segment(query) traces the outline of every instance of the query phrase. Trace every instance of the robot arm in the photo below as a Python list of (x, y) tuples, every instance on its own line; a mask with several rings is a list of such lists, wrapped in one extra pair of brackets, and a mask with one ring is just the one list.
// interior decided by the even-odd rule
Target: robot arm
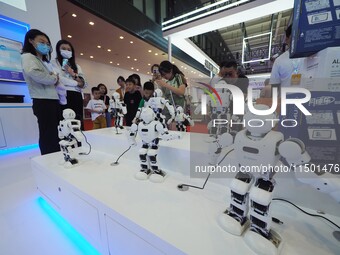
[(127, 114), (127, 108), (125, 103), (121, 102), (120, 103), (120, 108), (122, 111), (122, 113), (123, 115)]
[(184, 118), (189, 122), (190, 126), (194, 127), (192, 126), (194, 126), (194, 122), (189, 115), (185, 115)]
[(285, 158), (289, 165), (301, 165), (309, 162), (311, 158), (307, 151), (305, 150), (305, 146), (303, 142), (299, 139), (295, 138), (290, 138), (280, 144), (278, 148), (278, 150), (281, 156)]
[(223, 133), (220, 137), (211, 143), (210, 143), (208, 151), (209, 161), (208, 163), (211, 165), (216, 165), (221, 155), (222, 150), (227, 147), (233, 144), (234, 139), (232, 135), (229, 133)]
[(175, 115), (175, 111), (174, 106), (169, 103), (169, 101), (164, 99), (166, 108), (167, 108), (170, 114), (172, 119), (173, 119)]
[(138, 129), (138, 128), (137, 124), (132, 124), (130, 130), (129, 136), (128, 139), (131, 146), (135, 146), (137, 145), (136, 141), (136, 137)]
[(161, 139), (166, 141), (178, 139), (181, 139), (182, 135), (180, 133), (176, 132), (169, 133), (167, 129), (165, 129), (163, 125), (160, 123), (158, 123), (155, 128), (156, 128), (156, 132), (157, 130), (160, 134), (160, 137)]
[(113, 112), (115, 107), (114, 108), (115, 101), (112, 99), (109, 100), (109, 105), (108, 112), (112, 113)]
[(83, 135), (80, 130), (81, 124), (82, 123), (78, 120), (74, 119), (75, 120), (69, 120), (67, 123), (67, 125), (70, 131), (70, 134), (79, 142), (83, 140)]

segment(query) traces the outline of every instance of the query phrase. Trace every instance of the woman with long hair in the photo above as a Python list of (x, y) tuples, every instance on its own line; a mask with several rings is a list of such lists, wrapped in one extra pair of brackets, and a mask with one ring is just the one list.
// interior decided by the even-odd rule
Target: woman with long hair
[(71, 108), (76, 114), (76, 119), (80, 120), (82, 124), (82, 130), (83, 128), (83, 96), (82, 91), (87, 85), (84, 75), (80, 66), (76, 63), (75, 56), (75, 52), (74, 48), (70, 42), (66, 40), (59, 40), (56, 45), (56, 59), (51, 61), (54, 67), (58, 72), (60, 77), (61, 77), (60, 82), (66, 87), (67, 93), (67, 103), (61, 107), (62, 109)]

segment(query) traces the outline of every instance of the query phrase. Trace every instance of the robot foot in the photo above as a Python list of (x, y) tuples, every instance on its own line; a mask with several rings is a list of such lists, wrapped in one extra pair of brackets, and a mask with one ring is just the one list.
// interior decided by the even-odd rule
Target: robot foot
[(218, 223), (223, 230), (237, 236), (241, 236), (246, 229), (250, 226), (250, 221), (246, 218), (241, 222), (235, 217), (233, 217), (232, 213), (230, 213), (227, 209), (225, 212), (218, 217)]
[(68, 159), (70, 160), (66, 161), (64, 167), (67, 168), (71, 168), (75, 166), (79, 163), (77, 159)]
[(268, 238), (267, 238), (253, 230), (249, 229), (245, 235), (244, 238), (245, 242), (249, 248), (253, 250), (256, 254), (261, 255), (279, 255), (281, 251), (283, 243), (281, 238), (278, 233), (277, 234), (274, 230), (270, 230), (270, 232)]
[(164, 181), (167, 176), (165, 172), (161, 170), (157, 170), (153, 172), (150, 177), (150, 181), (154, 182), (155, 183), (160, 183), (164, 182)]
[(151, 170), (149, 169), (143, 169), (141, 170), (135, 174), (135, 178), (138, 180), (147, 180), (149, 177), (151, 173)]

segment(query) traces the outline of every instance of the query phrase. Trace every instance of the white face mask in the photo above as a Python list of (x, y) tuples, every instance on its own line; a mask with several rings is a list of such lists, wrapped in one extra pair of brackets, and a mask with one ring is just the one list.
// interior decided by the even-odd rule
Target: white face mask
[(60, 50), (61, 56), (64, 58), (68, 59), (72, 57), (72, 51), (64, 50)]

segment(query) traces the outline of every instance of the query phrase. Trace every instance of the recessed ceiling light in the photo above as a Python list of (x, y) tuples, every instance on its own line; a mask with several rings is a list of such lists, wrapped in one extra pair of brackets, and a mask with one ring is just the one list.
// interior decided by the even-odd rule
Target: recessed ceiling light
[(98, 44), (97, 48), (101, 48), (100, 44), (99, 46)]
[(148, 67), (149, 66), (152, 64), (148, 63)]
[(121, 39), (124, 39), (124, 37), (122, 36), (118, 37)]
[(159, 53), (155, 53), (156, 57), (158, 54)]
[(72, 38), (72, 36), (71, 35), (67, 35), (68, 38)]
[(79, 54), (82, 56), (85, 54), (81, 53)]
[(108, 52), (111, 52), (111, 49), (107, 49)]
[(73, 13), (72, 16), (73, 17), (77, 17), (77, 15)]
[(175, 64), (174, 60), (173, 62), (172, 60), (172, 64)]
[(150, 72), (147, 72), (147, 74), (150, 74)]
[(95, 57), (91, 56), (90, 56), (91, 59)]
[(121, 64), (117, 63), (118, 66)]
[(133, 44), (133, 41), (130, 41), (131, 44)]
[(134, 68), (135, 67), (131, 67), (132, 71)]
[(148, 50), (148, 52), (152, 52), (152, 50)]
[(183, 68), (186, 70), (187, 68), (188, 67)]
[(135, 61), (137, 61), (136, 57), (134, 60)]
[(130, 56), (127, 56), (128, 59), (130, 59)]
[(139, 69), (136, 69), (136, 71), (139, 71)]
[(94, 22), (90, 21), (89, 24), (93, 26), (94, 24)]
[(110, 65), (111, 64), (114, 62), (110, 61)]
[(180, 67), (183, 68), (183, 66)]

